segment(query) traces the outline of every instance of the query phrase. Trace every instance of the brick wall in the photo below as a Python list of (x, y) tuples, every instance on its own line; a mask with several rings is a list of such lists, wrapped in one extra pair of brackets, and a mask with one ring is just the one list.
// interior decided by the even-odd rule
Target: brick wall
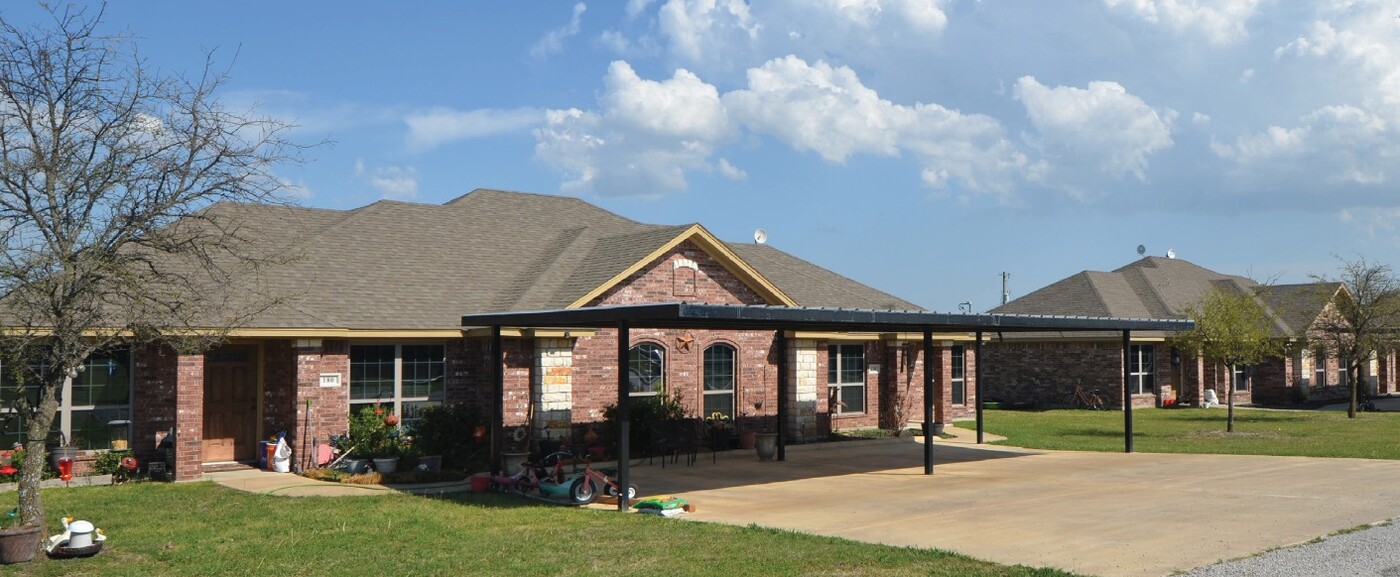
[(143, 463), (157, 458), (156, 447), (171, 428), (176, 426), (178, 356), (167, 347), (147, 346), (133, 351), (133, 363), (132, 448), (134, 456)]
[[(302, 450), (304, 439), (308, 451), (312, 440), (324, 442), (332, 435), (346, 434), (348, 428), (347, 419), (349, 408), (349, 342), (344, 340), (319, 340), (314, 339), (292, 342), (291, 352), (295, 358), (295, 392), (293, 412), (295, 421), (291, 423), (279, 422), (277, 430), (288, 430), (288, 442), (294, 450), (293, 462), (300, 458), (295, 452)], [(338, 387), (320, 387), (320, 374), (339, 373), (342, 385)], [(308, 399), (310, 403), (310, 412), (308, 417)]]
[[(993, 341), (982, 345), (986, 363), (983, 367), (983, 392), (988, 400), (1015, 403), (1028, 403), (1040, 406), (1065, 406), (1077, 386), (1100, 392), (1111, 406), (1122, 408), (1123, 374), (1123, 353), (1121, 341), (1062, 341), (1040, 342)], [(1174, 391), (1177, 377), (1172, 369), (1169, 345), (1155, 343), (1154, 348), (1154, 380), (1159, 390)], [(1133, 394), (1133, 407), (1149, 407), (1158, 405), (1157, 393)]]
[(204, 400), (204, 354), (180, 355), (175, 360), (176, 435), (175, 480), (197, 480), (202, 477), (203, 404)]

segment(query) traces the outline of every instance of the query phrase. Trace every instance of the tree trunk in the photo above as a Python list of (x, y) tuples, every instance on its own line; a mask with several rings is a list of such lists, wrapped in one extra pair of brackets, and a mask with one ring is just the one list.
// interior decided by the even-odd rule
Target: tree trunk
[(1230, 378), (1227, 383), (1227, 433), (1233, 432), (1234, 418), (1234, 395), (1235, 385), (1234, 380), (1236, 372), (1235, 363), (1229, 364)]
[(38, 525), (41, 529), (41, 542), (48, 536), (44, 509), (40, 493), (46, 455), (45, 444), (58, 408), (57, 392), (67, 385), (72, 377), (65, 377), (59, 385), (45, 383), (41, 393), (38, 409), (30, 420), (26, 431), (25, 456), (18, 486), (20, 522), (24, 525)]
[(1350, 400), (1348, 407), (1348, 417), (1352, 419), (1356, 419), (1359, 405), (1359, 396), (1360, 384), (1358, 381), (1356, 373), (1352, 369), (1350, 364), (1343, 368), (1348, 377)]

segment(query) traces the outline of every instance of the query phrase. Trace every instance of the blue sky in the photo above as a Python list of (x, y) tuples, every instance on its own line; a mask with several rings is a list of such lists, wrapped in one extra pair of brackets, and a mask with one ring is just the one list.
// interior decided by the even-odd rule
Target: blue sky
[[(305, 205), (348, 209), (386, 198), (438, 204), (478, 187), (578, 196), (637, 221), (667, 224), (699, 222), (727, 241), (748, 241), (763, 227), (771, 245), (934, 310), (954, 310), (965, 300), (981, 311), (998, 303), (1001, 271), (1009, 272), (1012, 298), (1082, 270), (1112, 270), (1135, 259), (1139, 243), (1155, 256), (1173, 248), (1180, 257), (1218, 271), (1289, 283), (1336, 272), (1335, 254), (1389, 263), (1400, 242), (1400, 33), (1400, 1), (1180, 0), (637, 0), (610, 2), (185, 2), (150, 0), (109, 5), (106, 31), (132, 33), (150, 64), (167, 71), (197, 73), (208, 50), (233, 73), (223, 100), (295, 123), (294, 139), (332, 142), (278, 172)], [(19, 1), (0, 8), (0, 16), (18, 22), (38, 21), (38, 8)]]

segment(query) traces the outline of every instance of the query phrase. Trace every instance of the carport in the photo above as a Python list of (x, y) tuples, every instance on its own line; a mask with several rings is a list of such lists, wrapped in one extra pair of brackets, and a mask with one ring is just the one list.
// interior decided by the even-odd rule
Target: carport
[[(982, 341), (985, 333), (1122, 331), (1122, 359), (1128, 358), (1132, 330), (1180, 331), (1194, 328), (1192, 321), (1058, 316), (937, 313), (933, 312), (675, 303), (662, 303), (532, 311), (471, 314), (462, 316), (463, 327), (491, 327), (490, 349), (493, 387), (492, 463), (498, 461), (502, 443), (504, 378), (501, 335), (503, 327), (568, 329), (609, 328), (617, 329), (617, 406), (619, 414), (618, 452), (619, 482), (625, 488), (630, 482), (630, 417), (627, 367), (631, 328), (683, 329), (776, 330), (777, 360), (777, 460), (784, 461), (789, 388), (786, 354), (787, 332), (816, 331), (856, 333), (923, 333), (923, 359), (932, 357), (934, 332), (974, 333), (976, 359), (975, 374), (977, 442), (983, 441), (982, 394)], [(925, 369), (923, 382), (924, 406), (923, 433), (928, 439), (932, 432), (934, 378), (931, 371)], [(1125, 452), (1133, 452), (1132, 403), (1124, 403), (1124, 430)], [(924, 446), (924, 475), (933, 474), (933, 443), (925, 442)], [(1123, 399), (1128, 399), (1127, 389), (1129, 365), (1125, 360), (1122, 375)], [(618, 502), (619, 511), (626, 511), (629, 505), (625, 496)]]

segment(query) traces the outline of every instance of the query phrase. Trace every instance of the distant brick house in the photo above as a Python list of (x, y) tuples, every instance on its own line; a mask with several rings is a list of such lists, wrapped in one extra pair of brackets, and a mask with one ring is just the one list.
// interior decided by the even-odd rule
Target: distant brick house
[[(1273, 321), (1274, 336), (1290, 344), (1288, 355), (1231, 373), (1226, 365), (1207, 359), (1194, 358), (1172, 347), (1167, 332), (1134, 332), (1129, 355), (1129, 393), (1134, 406), (1161, 406), (1168, 398), (1187, 405), (1200, 405), (1212, 389), (1222, 402), (1233, 387), (1236, 403), (1288, 404), (1307, 399), (1341, 398), (1346, 390), (1346, 373), (1335, 354), (1306, 345), (1309, 331), (1342, 289), (1341, 285), (1318, 283), (1263, 286), (1247, 278), (1214, 272), (1181, 259), (1147, 257), (1110, 272), (1082, 271), (994, 309), (992, 313), (1098, 316), (1151, 319), (1181, 319), (1213, 289), (1255, 293)], [(1066, 405), (1077, 386), (1102, 392), (1112, 406), (1123, 406), (1121, 336), (1113, 333), (1091, 334), (1026, 333), (995, 338), (984, 345), (983, 393), (987, 400), (1050, 406)], [(1395, 360), (1393, 354), (1372, 363), (1363, 376), (1375, 393), (1395, 392)]]
[[(410, 427), (419, 410), (432, 404), (490, 402), (489, 329), (459, 326), (461, 314), (665, 302), (915, 310), (919, 307), (764, 245), (723, 243), (700, 225), (662, 226), (637, 223), (574, 198), (478, 189), (441, 205), (383, 201), (349, 211), (248, 205), (215, 205), (209, 213), (263, 233), (274, 249), (298, 253), (294, 262), (264, 270), (266, 285), (292, 296), (235, 331), (224, 346), (198, 355), (154, 347), (95, 356), (64, 396), (56, 427), (88, 449), (106, 448), (113, 432), (126, 426), (138, 457), (152, 458), (157, 444), (173, 429), (177, 479), (197, 479), (207, 467), (256, 460), (256, 441), (285, 430), (292, 446), (346, 432), (349, 412), (376, 403), (393, 408)], [(922, 421), (922, 334), (787, 334), (793, 410), (790, 438), (820, 436), (835, 428), (895, 426), (895, 405), (905, 406), (904, 419)], [(745, 426), (774, 427), (777, 398), (773, 331), (639, 329), (631, 332), (630, 379), (633, 395), (678, 394), (693, 417), (722, 412)], [(615, 330), (504, 329), (505, 426), (531, 425), (539, 436), (574, 437), (616, 400)], [(938, 372), (934, 420), (940, 424), (972, 414), (975, 362), (969, 335), (938, 335), (931, 367)], [(22, 439), (23, 429), (13, 422), (0, 436), (4, 443)]]

